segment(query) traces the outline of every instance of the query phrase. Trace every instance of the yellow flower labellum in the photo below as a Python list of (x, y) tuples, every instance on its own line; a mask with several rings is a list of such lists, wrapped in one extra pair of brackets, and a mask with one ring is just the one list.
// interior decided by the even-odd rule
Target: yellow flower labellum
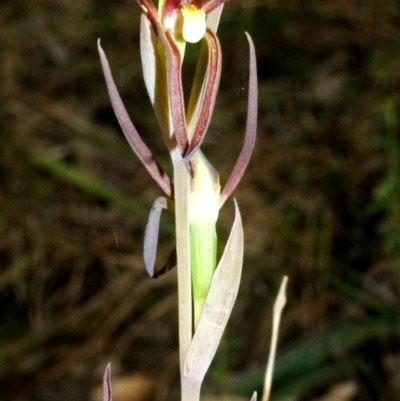
[(202, 39), (205, 33), (206, 29), (206, 14), (204, 10), (197, 8), (191, 4), (186, 4), (182, 6), (181, 10), (183, 18), (183, 22), (182, 35), (185, 41), (191, 43), (196, 43)]

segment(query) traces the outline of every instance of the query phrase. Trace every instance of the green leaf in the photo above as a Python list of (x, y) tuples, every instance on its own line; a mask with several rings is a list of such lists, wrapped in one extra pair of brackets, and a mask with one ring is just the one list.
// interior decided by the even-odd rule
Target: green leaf
[(206, 373), (215, 354), (234, 304), (237, 294), (241, 277), (244, 240), (242, 222), (238, 206), (235, 201), (235, 218), (229, 238), (222, 257), (214, 274), (206, 301), (195, 333), (186, 358), (183, 372), (183, 386), (191, 387), (196, 386), (200, 387)]

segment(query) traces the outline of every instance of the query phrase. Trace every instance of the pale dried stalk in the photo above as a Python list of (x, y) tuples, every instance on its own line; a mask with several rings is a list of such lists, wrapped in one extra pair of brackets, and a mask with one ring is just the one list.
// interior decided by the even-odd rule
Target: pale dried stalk
[(269, 357), (264, 382), (263, 395), (261, 401), (268, 401), (270, 396), (272, 379), (277, 345), (279, 328), (282, 312), (285, 306), (286, 302), (286, 289), (288, 280), (288, 276), (284, 276), (273, 309), (273, 324), (271, 341)]
[(179, 341), (180, 363), (181, 377), (183, 370), (186, 356), (190, 346), (192, 338), (192, 300), (191, 277), (190, 248), (190, 243), (188, 213), (188, 203), (190, 187), (190, 176), (184, 161), (181, 156), (178, 148), (170, 152), (171, 154), (174, 166), (175, 206), (176, 236), (176, 245), (178, 273), (178, 292), (179, 308), (178, 312), (179, 324)]

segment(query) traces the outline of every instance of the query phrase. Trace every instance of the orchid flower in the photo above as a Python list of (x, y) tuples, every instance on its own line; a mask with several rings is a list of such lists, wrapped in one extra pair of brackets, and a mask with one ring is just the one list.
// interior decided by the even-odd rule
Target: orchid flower
[[(161, 188), (166, 196), (157, 198), (152, 207), (145, 232), (144, 247), (144, 260), (146, 269), (151, 277), (157, 277), (177, 263), (178, 269), (179, 325), (182, 401), (198, 400), (202, 381), (216, 351), (235, 301), (240, 281), (243, 255), (243, 229), (239, 209), (235, 201), (235, 218), (229, 238), (222, 256), (217, 266), (217, 245), (216, 226), (219, 210), (238, 185), (248, 164), (255, 142), (257, 118), (257, 77), (255, 51), (252, 39), (248, 34), (250, 65), (247, 119), (243, 146), (229, 178), (221, 190), (218, 174), (200, 150), (211, 120), (221, 73), (221, 48), (216, 32), (224, 0), (160, 0), (157, 9), (151, 0), (136, 0), (142, 10), (141, 23), (141, 56), (145, 84), (171, 158), (174, 174), (172, 180), (164, 171), (138, 133), (130, 119), (115, 85), (107, 59), (99, 43), (98, 48), (101, 62), (113, 109), (128, 142), (151, 176)], [(154, 266), (157, 247), (160, 216), (163, 209), (174, 210), (176, 226), (176, 252), (162, 269), (155, 271)], [(182, 81), (182, 67), (186, 44), (202, 40), (202, 44), (188, 105), (186, 111)]]

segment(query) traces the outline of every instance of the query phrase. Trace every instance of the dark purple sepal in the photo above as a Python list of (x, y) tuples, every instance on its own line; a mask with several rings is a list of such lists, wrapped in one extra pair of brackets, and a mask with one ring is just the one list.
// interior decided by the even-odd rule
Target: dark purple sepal
[(207, 132), (211, 119), (216, 97), (218, 91), (221, 73), (221, 49), (219, 41), (216, 35), (209, 29), (207, 29), (204, 38), (207, 45), (208, 55), (207, 69), (205, 75), (203, 89), (201, 93), (200, 105), (200, 109), (192, 138), (191, 139), (187, 153), (184, 156), (188, 161), (201, 145)]
[(173, 185), (171, 180), (157, 161), (153, 156), (150, 150), (141, 138), (130, 119), (114, 82), (108, 62), (99, 40), (98, 43), (98, 49), (104, 75), (113, 109), (122, 130), (128, 142), (135, 153), (151, 176), (157, 183), (167, 196), (168, 198), (173, 199)]
[(167, 61), (167, 76), (169, 92), (169, 99), (175, 136), (181, 153), (182, 155), (186, 153), (188, 149), (188, 137), (187, 133), (183, 91), (182, 82), (182, 71), (181, 67), (182, 61), (178, 48), (175, 44), (170, 32), (165, 30), (161, 27), (158, 27), (158, 35), (163, 47)]
[(250, 51), (249, 74), (248, 102), (246, 128), (244, 142), (240, 153), (235, 165), (229, 178), (221, 192), (220, 201), (220, 205), (221, 207), (236, 188), (244, 174), (250, 159), (255, 144), (257, 125), (257, 112), (258, 94), (257, 71), (255, 49), (254, 44), (249, 34), (247, 32), (246, 34), (249, 44)]
[(103, 401), (112, 401), (112, 397), (111, 380), (111, 364), (109, 363), (106, 368), (103, 378)]

